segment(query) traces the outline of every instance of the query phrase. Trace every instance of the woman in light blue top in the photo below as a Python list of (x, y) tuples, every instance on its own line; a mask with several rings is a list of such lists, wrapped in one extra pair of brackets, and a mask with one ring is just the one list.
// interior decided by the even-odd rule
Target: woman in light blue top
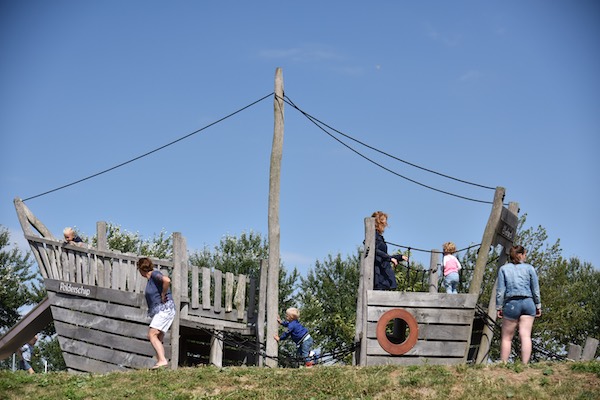
[(538, 276), (533, 266), (525, 262), (526, 258), (526, 251), (521, 244), (510, 248), (510, 256), (511, 262), (501, 267), (498, 273), (496, 301), (498, 318), (503, 318), (502, 326), (500, 355), (503, 362), (507, 362), (511, 351), (512, 340), (517, 327), (519, 327), (519, 334), (521, 342), (521, 357), (524, 364), (528, 364), (532, 350), (531, 333), (535, 317), (541, 316), (541, 302)]

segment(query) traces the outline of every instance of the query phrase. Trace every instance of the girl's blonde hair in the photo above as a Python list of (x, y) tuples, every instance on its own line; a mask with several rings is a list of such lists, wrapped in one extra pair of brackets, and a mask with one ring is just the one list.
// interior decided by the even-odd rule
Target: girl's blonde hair
[(454, 243), (452, 242), (447, 242), (443, 244), (443, 252), (445, 253), (452, 254), (456, 252), (456, 247)]
[(293, 307), (292, 308), (288, 308), (286, 311), (286, 315), (290, 316), (292, 319), (297, 320), (298, 320), (300, 313), (298, 309)]

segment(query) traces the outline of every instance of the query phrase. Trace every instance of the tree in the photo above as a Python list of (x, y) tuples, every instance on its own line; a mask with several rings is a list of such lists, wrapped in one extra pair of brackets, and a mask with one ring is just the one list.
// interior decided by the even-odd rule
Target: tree
[(13, 326), (21, 317), (20, 310), (23, 306), (34, 305), (41, 301), (45, 295), (45, 291), (40, 287), (41, 279), (40, 273), (32, 268), (33, 262), (31, 261), (29, 252), (23, 254), (22, 251), (15, 246), (9, 249), (10, 235), (7, 229), (0, 225), (0, 275), (3, 281), (0, 287), (0, 331), (3, 331)]

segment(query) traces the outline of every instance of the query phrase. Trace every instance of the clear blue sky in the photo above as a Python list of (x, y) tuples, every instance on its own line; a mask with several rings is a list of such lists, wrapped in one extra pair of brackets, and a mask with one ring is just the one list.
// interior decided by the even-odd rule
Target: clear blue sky
[[(577, 256), (598, 266), (594, 252), (600, 240), (598, 228), (600, 113), (600, 4), (596, 1), (419, 1), (329, 2), (77, 1), (5, 1), (0, 2), (0, 223), (11, 230), (14, 241), (24, 242), (11, 200), (30, 197), (107, 169), (197, 130), (272, 92), (276, 67), (283, 67), (285, 94), (302, 109), (344, 133), (406, 161), (468, 181), (506, 189), (506, 201), (515, 201), (528, 216), (527, 226), (547, 228), (549, 244), (560, 238), (564, 257)], [(64, 226), (73, 225), (84, 235), (94, 235), (96, 221), (106, 220), (148, 238), (162, 230), (183, 232), (190, 250), (216, 246), (223, 235), (254, 231), (266, 237), (269, 164), (273, 131), (273, 98), (152, 155), (98, 177), (27, 202), (32, 211), (59, 237)], [(302, 273), (329, 254), (353, 255), (363, 239), (363, 219), (377, 209), (389, 213), (388, 241), (421, 249), (439, 248), (449, 239), (462, 248), (480, 242), (492, 206), (441, 194), (410, 182), (369, 163), (332, 139), (287, 105), (281, 183), (281, 254), (287, 268), (298, 267)], [(469, 186), (422, 171), (347, 142), (387, 168), (430, 187), (490, 202), (494, 191)], [(429, 254), (415, 253), (413, 260), (429, 264)]]

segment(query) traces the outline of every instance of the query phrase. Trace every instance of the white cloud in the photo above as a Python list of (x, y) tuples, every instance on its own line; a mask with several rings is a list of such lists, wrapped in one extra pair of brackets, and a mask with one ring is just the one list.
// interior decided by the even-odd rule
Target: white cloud
[(308, 62), (323, 61), (338, 60), (342, 58), (340, 55), (330, 49), (320, 45), (303, 45), (305, 46), (283, 49), (264, 49), (259, 52), (259, 57), (269, 59), (289, 60), (295, 62)]

